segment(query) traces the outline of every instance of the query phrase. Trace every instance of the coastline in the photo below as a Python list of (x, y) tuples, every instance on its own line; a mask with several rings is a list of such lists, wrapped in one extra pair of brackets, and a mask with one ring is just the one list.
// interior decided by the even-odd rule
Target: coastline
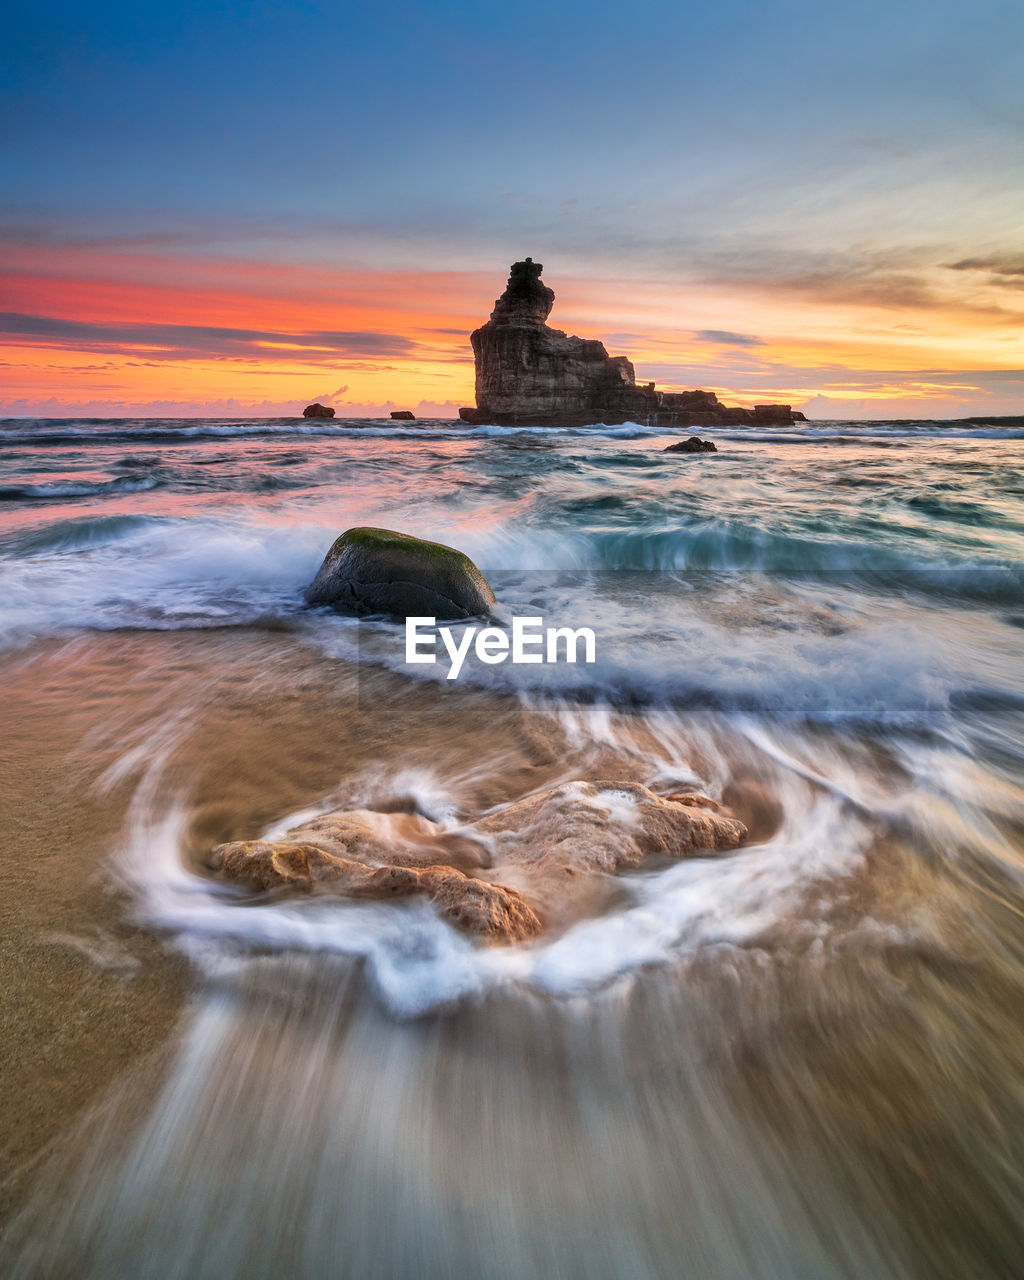
[[(0, 666), (14, 713), (2, 796), (16, 837), (5, 861), (8, 1078), (2, 1130), (21, 1175), (3, 1190), (12, 1275), (141, 1276), (318, 1277), (345, 1246), (373, 1273), (403, 1275), (410, 1257), (489, 1272), (479, 1241), (499, 1241), (505, 1274), (664, 1275), (679, 1257), (704, 1256), (710, 1275), (847, 1277), (881, 1271), (969, 1278), (1018, 1254), (1008, 1136), (1019, 1131), (1024, 962), (1018, 938), (1021, 765), (1019, 734), (1020, 577), (1015, 568), (1018, 437), (966, 433), (937, 448), (940, 426), (871, 436), (797, 434), (725, 441), (707, 463), (663, 456), (657, 433), (465, 433), (435, 424), (325, 430), (243, 424), (103, 428), (23, 445), (19, 494), (2, 510), (10, 647)], [(215, 844), (256, 839), (338, 806), (459, 824), (563, 779), (610, 779), (711, 795), (749, 827), (746, 844), (716, 857), (658, 857), (615, 879), (600, 911), (523, 946), (477, 946), (421, 905), (241, 891), (207, 869)], [(594, 625), (606, 667), (595, 681), (477, 665), (453, 682), (401, 664), (401, 630), (302, 608), (302, 592), (338, 531), (384, 513), (396, 524), (468, 549), (513, 612)]]

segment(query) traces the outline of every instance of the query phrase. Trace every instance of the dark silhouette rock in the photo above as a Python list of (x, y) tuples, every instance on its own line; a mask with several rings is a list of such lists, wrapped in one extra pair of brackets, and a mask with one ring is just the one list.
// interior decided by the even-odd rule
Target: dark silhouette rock
[(529, 257), (523, 261), (512, 264), (505, 292), (496, 301), (489, 320), (494, 324), (521, 324), (544, 325), (551, 310), (555, 299), (554, 291), (541, 283), (542, 264), (536, 263)]
[(661, 406), (667, 409), (677, 409), (692, 412), (708, 412), (717, 413), (724, 409), (716, 394), (702, 390), (694, 390), (678, 393), (662, 393), (661, 400)]
[(801, 417), (785, 406), (771, 406), (780, 416), (757, 418), (754, 411), (723, 406), (714, 393), (701, 390), (673, 393), (657, 391), (653, 382), (638, 386), (633, 365), (625, 356), (610, 356), (602, 342), (571, 336), (546, 325), (556, 295), (541, 282), (542, 265), (528, 258), (512, 264), (506, 290), (495, 302), (489, 321), (471, 334), (476, 374), (476, 407), (460, 409), (461, 419), (474, 424), (564, 426), (637, 421), (657, 426), (737, 425), (756, 422), (794, 421)]
[(326, 406), (318, 402), (314, 402), (306, 407), (303, 411), (303, 416), (307, 418), (333, 418), (335, 415), (334, 407)]
[(677, 453), (704, 453), (717, 452), (717, 447), (712, 441), (704, 440), (696, 436), (692, 436), (685, 440), (680, 441), (666, 447), (663, 451)]
[(755, 423), (780, 424), (790, 424), (796, 420), (806, 421), (803, 414), (792, 410), (791, 406), (778, 404), (763, 404), (754, 406), (753, 413), (753, 419)]
[(610, 357), (602, 342), (573, 337), (545, 325), (554, 301), (554, 292), (540, 282), (541, 265), (529, 259), (513, 264), (505, 293), (496, 301), (489, 321), (470, 335), (476, 362), (477, 410), (461, 410), (463, 420), (513, 425), (518, 423), (548, 425), (628, 419), (636, 413), (647, 413), (656, 406), (654, 392), (636, 386), (633, 365), (624, 357)]
[(379, 613), (401, 618), (416, 616), (457, 619), (486, 614), (495, 602), (493, 591), (474, 563), (463, 553), (450, 547), (389, 530), (361, 526), (347, 531), (334, 542), (306, 594), (307, 604), (328, 605), (357, 614)]
[(401, 410), (399, 411), (392, 411), (390, 415), (391, 419), (395, 420), (412, 421), (416, 420), (413, 412), (406, 410)]

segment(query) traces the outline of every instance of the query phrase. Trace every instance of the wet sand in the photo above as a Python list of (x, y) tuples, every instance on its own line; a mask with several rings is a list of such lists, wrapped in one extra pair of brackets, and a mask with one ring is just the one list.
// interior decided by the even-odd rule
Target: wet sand
[(56, 1146), (74, 1118), (91, 1106), (120, 1075), (155, 1058), (178, 1022), (189, 987), (187, 964), (151, 933), (128, 924), (126, 897), (111, 888), (107, 867), (133, 789), (128, 781), (100, 793), (97, 779), (120, 756), (116, 739), (83, 750), (83, 738), (94, 737), (121, 713), (122, 700), (109, 670), (100, 672), (81, 644), (49, 645), (7, 658), (0, 673), (6, 715), (0, 754), (0, 805), (6, 837), (0, 860), (0, 1146), (0, 1226), (21, 1203), (43, 1156)]
[(506, 766), (495, 779), (482, 770), (473, 799), (483, 807), (558, 772), (550, 747), (530, 737), (514, 702), (506, 702), (485, 727), (467, 728), (472, 695), (444, 688), (407, 688), (397, 677), (326, 663), (286, 634), (213, 630), (187, 633), (125, 632), (40, 644), (5, 658), (0, 673), (8, 721), (0, 751), (0, 807), (8, 837), (0, 863), (0, 1145), (0, 1225), (21, 1205), (39, 1164), (78, 1116), (126, 1073), (160, 1059), (196, 980), (188, 964), (167, 940), (131, 922), (131, 902), (111, 870), (137, 780), (130, 756), (152, 747), (152, 734), (164, 734), (171, 749), (180, 730), (184, 739), (164, 780), (171, 786), (188, 786), (193, 797), (186, 855), (199, 861), (218, 841), (247, 837), (284, 813), (321, 801), (347, 773), (375, 759), (426, 767), (444, 756), (457, 768), (470, 769), (497, 741)]

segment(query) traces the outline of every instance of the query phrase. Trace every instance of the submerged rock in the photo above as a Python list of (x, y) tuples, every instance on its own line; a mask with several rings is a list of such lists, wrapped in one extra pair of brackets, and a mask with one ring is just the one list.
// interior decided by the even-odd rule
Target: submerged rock
[(639, 783), (614, 781), (571, 781), (513, 802), (477, 820), (474, 830), (495, 840), (494, 873), (500, 873), (503, 885), (517, 889), (547, 925), (562, 924), (604, 908), (617, 891), (613, 876), (639, 866), (650, 854), (675, 858), (737, 848), (746, 834), (743, 824), (721, 810), (709, 797), (689, 795), (664, 799)]
[(282, 840), (227, 843), (214, 848), (209, 860), (212, 870), (261, 890), (291, 888), (355, 898), (385, 898), (422, 894), (432, 901), (442, 917), (469, 934), (488, 941), (515, 942), (604, 909), (614, 896), (616, 874), (639, 865), (651, 854), (675, 858), (738, 847), (746, 829), (708, 797), (691, 794), (661, 797), (636, 782), (575, 781), (558, 785), (490, 811), (455, 831), (414, 815), (343, 809), (323, 815), (288, 832)]
[(633, 420), (659, 426), (732, 425), (757, 422), (791, 422), (804, 419), (787, 406), (759, 406), (757, 410), (726, 407), (712, 391), (658, 392), (653, 382), (638, 386), (632, 362), (624, 356), (611, 356), (600, 341), (572, 336), (546, 325), (556, 295), (541, 281), (542, 265), (528, 258), (512, 264), (505, 292), (496, 301), (489, 320), (471, 334), (476, 376), (476, 406), (459, 409), (462, 420), (477, 424), (559, 426), (621, 423)]
[(462, 551), (391, 530), (360, 526), (346, 531), (333, 543), (305, 597), (310, 605), (328, 604), (355, 613), (379, 613), (401, 618), (416, 616), (457, 619), (486, 614), (496, 601), (492, 589), (474, 563)]
[(694, 453), (717, 452), (717, 447), (712, 441), (704, 440), (696, 436), (692, 436), (685, 440), (679, 441), (666, 447), (663, 451), (668, 452)]
[(516, 942), (540, 933), (540, 921), (516, 891), (470, 878), (456, 868), (440, 864), (423, 867), (363, 862), (328, 853), (317, 845), (292, 841), (258, 842), (224, 844), (213, 851), (211, 866), (229, 878), (241, 880), (261, 889), (289, 887), (305, 891), (320, 890), (351, 898), (387, 899), (421, 894), (433, 902), (442, 917), (464, 931), (489, 941)]
[(318, 402), (314, 402), (306, 407), (303, 411), (303, 416), (307, 418), (333, 418), (335, 415), (334, 407), (326, 406)]
[(469, 832), (448, 831), (420, 815), (339, 810), (315, 818), (288, 832), (281, 841), (236, 842), (219, 846), (211, 853), (210, 866), (224, 875), (263, 890), (282, 887), (329, 892), (351, 898), (386, 898), (422, 894), (435, 903), (441, 915), (463, 930), (489, 940), (517, 941), (540, 932), (540, 922), (518, 892), (471, 877), (465, 872), (477, 872), (491, 865), (490, 847)]

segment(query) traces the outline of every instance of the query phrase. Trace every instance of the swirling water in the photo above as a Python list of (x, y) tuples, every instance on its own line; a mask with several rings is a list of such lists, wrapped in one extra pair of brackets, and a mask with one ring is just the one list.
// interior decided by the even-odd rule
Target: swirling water
[[(103, 731), (121, 744), (103, 786), (129, 781), (135, 794), (109, 865), (133, 916), (195, 961), (199, 996), (163, 1085), (134, 1129), (98, 1114), (78, 1162), (45, 1178), (15, 1237), (14, 1273), (165, 1276), (1009, 1276), (1024, 1244), (1019, 1216), (1024, 955), (1020, 944), (1024, 827), (1024, 431), (927, 423), (833, 424), (715, 433), (717, 455), (663, 454), (673, 436), (637, 425), (564, 431), (287, 421), (7, 422), (0, 433), (0, 641), (12, 656), (63, 643), (117, 656), (123, 701)], [(284, 829), (294, 814), (345, 803), (410, 807), (450, 823), (541, 784), (569, 777), (627, 777), (661, 789), (697, 785), (734, 805), (751, 826), (751, 844), (732, 856), (659, 866), (624, 879), (617, 909), (532, 947), (480, 949), (423, 906), (238, 899), (202, 872), (201, 851), (219, 839)], [(470, 665), (452, 689), (441, 667), (406, 667), (399, 628), (303, 608), (302, 591), (336, 533), (354, 524), (380, 524), (462, 547), (493, 581), (502, 618), (519, 613), (596, 631), (594, 666)]]

